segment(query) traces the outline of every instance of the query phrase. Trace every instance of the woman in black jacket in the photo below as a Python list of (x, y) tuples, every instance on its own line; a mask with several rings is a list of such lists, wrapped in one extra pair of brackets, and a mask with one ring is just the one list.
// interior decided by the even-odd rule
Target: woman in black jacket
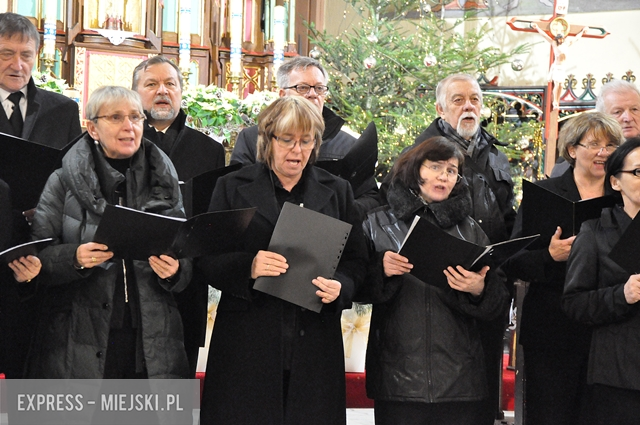
[(606, 162), (606, 178), (614, 190), (620, 193), (624, 205), (603, 209), (600, 219), (584, 222), (575, 240), (567, 264), (567, 278), (562, 299), (562, 308), (570, 318), (593, 328), (588, 364), (588, 383), (593, 385), (591, 405), (593, 412), (587, 423), (597, 425), (636, 425), (640, 416), (640, 310), (640, 274), (629, 274), (609, 257), (609, 253), (640, 210), (640, 137), (627, 140)]
[(367, 353), (367, 395), (375, 400), (375, 420), (377, 425), (396, 424), (438, 424), (475, 425), (479, 423), (482, 403), (488, 396), (484, 358), (476, 321), (494, 319), (507, 307), (508, 295), (500, 275), (486, 266), (478, 272), (472, 272), (458, 266), (443, 270), (450, 288), (445, 291), (422, 281), (410, 274), (412, 266), (405, 257), (397, 253), (412, 221), (418, 215), (458, 238), (482, 245), (489, 244), (488, 239), (478, 224), (470, 217), (471, 203), (468, 188), (458, 173), (464, 158), (458, 148), (445, 137), (433, 137), (401, 155), (393, 166), (387, 198), (389, 205), (371, 211), (364, 223), (364, 229), (375, 255), (375, 264), (368, 277), (371, 288), (361, 296), (374, 304)]
[[(311, 102), (300, 96), (287, 96), (276, 100), (258, 116), (258, 162), (219, 179), (212, 196), (210, 211), (256, 207), (257, 211), (234, 252), (202, 258), (198, 263), (208, 278), (210, 285), (222, 291), (210, 345), (201, 409), (201, 425), (295, 425), (299, 424), (338, 425), (346, 423), (344, 358), (340, 319), (342, 309), (351, 308), (351, 299), (365, 273), (366, 253), (361, 225), (357, 218), (352, 191), (348, 182), (312, 165), (318, 153), (324, 126), (321, 115)], [(334, 277), (320, 277), (299, 285), (315, 285), (323, 306), (320, 314), (252, 289), (256, 279), (261, 276), (277, 276), (288, 271), (287, 257), (267, 249), (284, 202), (291, 202), (352, 224), (352, 229)]]
[[(523, 301), (519, 342), (523, 348), (525, 377), (525, 416), (528, 425), (578, 425), (589, 415), (583, 410), (587, 407), (586, 366), (591, 331), (588, 327), (568, 319), (561, 310), (560, 301), (565, 280), (567, 261), (575, 236), (561, 239), (562, 229), (558, 228), (550, 241), (545, 241), (545, 246), (523, 251), (508, 261), (502, 268), (513, 279), (521, 279), (530, 283)], [(559, 135), (559, 151), (571, 166), (562, 176), (539, 181), (538, 185), (572, 201), (576, 201), (599, 197), (611, 192), (609, 185), (605, 183), (604, 163), (609, 156), (624, 140), (620, 126), (613, 118), (599, 112), (578, 115), (565, 123)], [(518, 214), (512, 237), (516, 238), (522, 236), (522, 209)]]

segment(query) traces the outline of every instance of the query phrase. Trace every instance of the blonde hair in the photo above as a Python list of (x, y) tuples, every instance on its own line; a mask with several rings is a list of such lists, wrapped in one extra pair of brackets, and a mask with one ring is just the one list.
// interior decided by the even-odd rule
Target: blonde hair
[(286, 96), (278, 99), (262, 111), (258, 117), (257, 161), (265, 163), (272, 170), (273, 137), (277, 134), (295, 131), (312, 134), (316, 143), (310, 155), (308, 164), (313, 164), (318, 155), (325, 126), (324, 121), (317, 107), (308, 100), (301, 96)]
[(569, 155), (569, 147), (575, 146), (588, 134), (592, 134), (599, 139), (606, 139), (608, 143), (612, 143), (618, 146), (625, 140), (623, 135), (621, 126), (615, 119), (610, 116), (600, 112), (592, 112), (581, 114), (571, 118), (564, 124), (559, 134), (558, 141), (558, 149), (562, 156), (571, 166), (575, 166), (575, 159)]

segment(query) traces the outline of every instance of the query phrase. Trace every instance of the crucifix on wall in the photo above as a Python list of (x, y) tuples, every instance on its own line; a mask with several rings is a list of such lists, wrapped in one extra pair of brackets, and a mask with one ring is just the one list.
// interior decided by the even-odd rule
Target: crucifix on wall
[(563, 88), (566, 78), (564, 67), (569, 47), (582, 37), (587, 38), (604, 38), (609, 34), (605, 29), (597, 27), (589, 27), (582, 25), (570, 24), (565, 17), (568, 10), (568, 0), (554, 0), (554, 13), (552, 17), (546, 20), (530, 21), (513, 18), (506, 23), (515, 31), (530, 32), (539, 32), (550, 45), (550, 55), (548, 81), (548, 85), (545, 95), (544, 107), (545, 117), (545, 138), (546, 142), (544, 174), (550, 175), (556, 156), (556, 150), (558, 115)]

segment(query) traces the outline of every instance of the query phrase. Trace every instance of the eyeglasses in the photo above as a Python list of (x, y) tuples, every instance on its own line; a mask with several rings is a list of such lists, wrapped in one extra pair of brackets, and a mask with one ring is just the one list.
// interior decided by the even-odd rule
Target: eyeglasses
[(613, 153), (618, 147), (618, 146), (613, 144), (609, 144), (605, 146), (602, 146), (596, 143), (590, 143), (587, 145), (585, 145), (581, 143), (577, 143), (577, 145), (581, 146), (593, 152), (601, 153), (603, 149), (604, 150), (609, 153)]
[(128, 115), (115, 113), (117, 114), (97, 116), (91, 120), (94, 121), (101, 118), (112, 124), (120, 124), (124, 122), (125, 118), (129, 118), (130, 122), (135, 124), (145, 120), (146, 118), (145, 114), (141, 114), (137, 113), (129, 114)]
[(281, 138), (277, 136), (273, 136), (276, 140), (279, 146), (286, 149), (293, 149), (298, 142), (302, 151), (306, 151), (314, 149), (316, 144), (315, 140), (295, 140), (291, 139)]
[(455, 180), (457, 184), (460, 181), (462, 177), (458, 174), (456, 170), (452, 168), (448, 168), (444, 165), (438, 164), (422, 164), (420, 165), (432, 171), (435, 175), (439, 176), (445, 173), (447, 177), (447, 179), (451, 181)]
[(305, 95), (309, 92), (312, 87), (317, 95), (321, 96), (325, 95), (328, 91), (328, 86), (324, 85), (320, 85), (312, 86), (305, 84), (299, 84), (283, 88), (286, 89), (293, 89), (299, 94)]
[(638, 169), (630, 170), (620, 170), (619, 173), (627, 173), (632, 174), (636, 177), (640, 177), (640, 168), (636, 168)]

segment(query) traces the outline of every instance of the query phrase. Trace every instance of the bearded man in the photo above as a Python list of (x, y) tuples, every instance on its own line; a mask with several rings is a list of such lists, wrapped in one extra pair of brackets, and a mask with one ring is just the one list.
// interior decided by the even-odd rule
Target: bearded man
[[(508, 239), (511, 233), (515, 219), (513, 184), (510, 174), (510, 167), (506, 155), (497, 149), (495, 145), (504, 145), (480, 126), (480, 115), (483, 104), (483, 97), (479, 84), (473, 76), (466, 74), (455, 74), (447, 77), (438, 83), (436, 90), (436, 109), (440, 117), (433, 121), (429, 127), (417, 137), (413, 147), (434, 136), (444, 136), (459, 146), (465, 157), (464, 163), (460, 171), (469, 185), (472, 201), (472, 217), (482, 228), (493, 244)], [(490, 397), (486, 404), (486, 419), (479, 425), (492, 425), (499, 414), (500, 384), (502, 367), (503, 339), (509, 313), (505, 311), (503, 317), (493, 321), (479, 323), (486, 363)]]
[(132, 89), (140, 95), (147, 119), (144, 128), (144, 137), (153, 142), (170, 157), (176, 169), (179, 179), (185, 182), (193, 177), (213, 169), (225, 166), (225, 154), (222, 145), (206, 135), (185, 125), (186, 115), (181, 108), (183, 84), (183, 80), (179, 69), (173, 62), (162, 55), (157, 55), (142, 62), (133, 70)]

